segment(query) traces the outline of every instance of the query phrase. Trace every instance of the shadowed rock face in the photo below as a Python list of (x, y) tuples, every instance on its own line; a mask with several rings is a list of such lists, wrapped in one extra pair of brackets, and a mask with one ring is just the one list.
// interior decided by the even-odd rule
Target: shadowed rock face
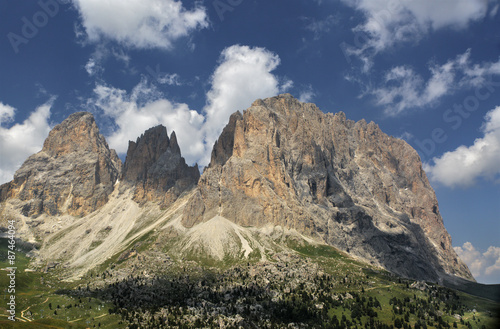
[(166, 127), (160, 125), (148, 130), (134, 142), (130, 141), (124, 166), (122, 176), (124, 181), (135, 186), (134, 200), (140, 203), (148, 201), (159, 201), (162, 205), (167, 206), (173, 202), (179, 197), (181, 193), (195, 186), (200, 176), (199, 170), (197, 165), (191, 167), (186, 164), (184, 159), (181, 155), (176, 136), (174, 131), (168, 138)]
[[(435, 194), (428, 181), (416, 151), (403, 141), (386, 135), (373, 123), (348, 121), (342, 112), (335, 114), (324, 114), (315, 105), (302, 103), (287, 94), (257, 101), (243, 113), (234, 113), (213, 148), (211, 162), (201, 178), (197, 166), (189, 167), (181, 156), (175, 133), (168, 137), (166, 127), (160, 126), (149, 129), (134, 142), (130, 142), (124, 166), (100, 133), (92, 115), (84, 112), (75, 113), (51, 131), (40, 152), (28, 158), (9, 183), (0, 186), (0, 201), (10, 200), (14, 210), (26, 216), (51, 215), (53, 219), (64, 213), (79, 216), (91, 213), (106, 203), (120, 175), (125, 187), (134, 187), (134, 200), (140, 203), (152, 201), (168, 206), (184, 192), (196, 186), (191, 198), (183, 210), (182, 225), (189, 227), (217, 218), (227, 220), (242, 226), (262, 227), (269, 224), (294, 229), (367, 261), (407, 277), (437, 281), (449, 274), (472, 280), (470, 272), (451, 247), (451, 239), (444, 227)], [(4, 217), (3, 203), (0, 209), (0, 219)]]
[(15, 174), (14, 179), (10, 182), (0, 187), (0, 201), (12, 198), (16, 198), (23, 201), (22, 212), (25, 216), (36, 216), (41, 214), (56, 215), (63, 213), (79, 216), (91, 213), (106, 203), (120, 174), (122, 164), (115, 151), (110, 149), (105, 139), (100, 133), (92, 114), (87, 112), (79, 112), (71, 115), (60, 124), (54, 127), (45, 141), (41, 151), (29, 157)]
[(313, 104), (303, 104), (286, 93), (277, 97), (256, 101), (242, 114), (238, 112), (233, 114), (213, 149), (211, 163), (200, 179), (197, 190), (185, 210), (182, 221), (187, 228), (220, 215), (242, 226), (263, 226), (269, 223), (295, 229), (320, 239), (329, 244), (403, 276), (436, 281), (447, 273), (474, 280), (466, 265), (458, 258), (451, 245), (451, 239), (443, 224), (435, 194), (424, 172), (417, 152), (405, 142), (384, 134), (376, 124), (346, 120), (344, 113), (324, 114)]

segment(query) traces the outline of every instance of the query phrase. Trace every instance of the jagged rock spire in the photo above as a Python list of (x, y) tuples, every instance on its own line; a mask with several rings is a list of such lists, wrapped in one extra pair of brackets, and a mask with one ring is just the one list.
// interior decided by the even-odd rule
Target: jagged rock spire
[(160, 125), (149, 129), (134, 142), (130, 141), (122, 174), (123, 180), (128, 183), (135, 186), (135, 200), (141, 203), (148, 201), (155, 201), (159, 202), (163, 205), (167, 205), (176, 200), (179, 195), (186, 190), (195, 186), (199, 179), (200, 175), (197, 165), (191, 167), (186, 164), (180, 150), (175, 133), (173, 131), (169, 139), (166, 127)]

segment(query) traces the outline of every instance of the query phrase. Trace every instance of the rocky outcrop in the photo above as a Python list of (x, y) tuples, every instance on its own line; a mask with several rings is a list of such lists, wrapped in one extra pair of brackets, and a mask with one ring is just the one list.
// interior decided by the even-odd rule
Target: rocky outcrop
[(234, 113), (213, 149), (211, 163), (200, 179), (197, 189), (185, 209), (182, 222), (187, 228), (220, 215), (242, 226), (261, 227), (270, 224), (293, 229), (319, 239), (364, 260), (404, 276), (437, 281), (447, 273), (473, 280), (472, 274), (452, 249), (450, 237), (443, 224), (435, 194), (427, 179), (417, 152), (404, 141), (384, 134), (375, 123), (348, 121), (343, 113), (324, 114), (313, 104), (304, 104), (285, 93), (277, 97), (256, 101), (243, 113)]
[(100, 133), (92, 114), (87, 112), (79, 112), (71, 115), (60, 124), (54, 127), (45, 141), (41, 151), (29, 157), (15, 174), (14, 179), (0, 187), (0, 201), (16, 198), (22, 201), (22, 213), (26, 216), (36, 216), (44, 213), (50, 215), (58, 215), (64, 213), (76, 216), (85, 215), (94, 211), (106, 203), (120, 174), (122, 164), (115, 151), (110, 149), (105, 139)]
[(134, 196), (134, 200), (140, 203), (148, 201), (157, 201), (165, 207), (175, 201), (183, 192), (195, 186), (200, 176), (199, 170), (197, 165), (192, 167), (188, 166), (182, 156), (178, 145), (176, 136), (174, 131), (168, 138), (166, 127), (160, 125), (148, 130), (138, 138), (136, 142), (130, 141), (122, 174), (122, 180), (127, 183), (135, 186)]
[[(471, 273), (453, 250), (450, 237), (444, 227), (435, 194), (427, 179), (417, 152), (404, 141), (386, 135), (373, 123), (348, 121), (343, 113), (325, 114), (313, 104), (303, 104), (286, 93), (277, 97), (255, 101), (247, 111), (234, 113), (213, 148), (211, 162), (201, 177), (197, 166), (189, 167), (182, 157), (174, 132), (169, 138), (165, 127), (159, 126), (149, 129), (134, 142), (130, 142), (123, 170), (121, 162), (114, 151), (109, 148), (90, 113), (75, 113), (51, 131), (40, 152), (28, 158), (9, 183), (0, 186), (0, 224), (5, 224), (7, 216), (20, 217), (18, 233), (31, 241), (49, 239), (65, 229), (65, 240), (42, 248), (45, 259), (52, 261), (73, 253), (67, 242), (80, 239), (87, 244), (77, 252), (86, 253), (75, 266), (80, 266), (96, 253), (103, 255), (104, 249), (115, 248), (119, 239), (125, 244), (130, 232), (144, 225), (143, 220), (151, 220), (145, 213), (153, 211), (161, 229), (175, 212), (175, 220), (169, 223), (179, 235), (191, 231), (183, 238), (188, 247), (216, 247), (216, 255), (222, 256), (231, 244), (239, 256), (243, 249), (245, 257), (257, 248), (263, 256), (267, 249), (260, 239), (263, 235), (275, 245), (291, 239), (278, 232), (291, 232), (289, 236), (308, 236), (347, 252), (353, 256), (406, 277), (436, 281), (451, 275), (473, 280)], [(94, 240), (113, 231), (112, 238), (100, 249), (89, 249)], [(156, 205), (137, 207), (151, 201), (166, 208), (178, 199), (176, 204), (165, 213)], [(120, 175), (120, 188), (111, 194)], [(61, 214), (80, 216), (89, 215), (77, 220)], [(105, 225), (95, 233), (96, 222)]]

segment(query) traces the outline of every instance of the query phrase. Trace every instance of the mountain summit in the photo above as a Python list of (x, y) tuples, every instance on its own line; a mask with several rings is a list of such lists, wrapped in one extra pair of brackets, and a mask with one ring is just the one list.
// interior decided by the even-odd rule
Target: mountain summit
[(221, 215), (240, 226), (264, 227), (269, 224), (292, 229), (403, 276), (437, 280), (446, 273), (473, 279), (466, 265), (459, 259), (451, 245), (451, 238), (444, 227), (435, 194), (427, 179), (417, 152), (404, 141), (384, 134), (375, 123), (347, 121), (344, 113), (325, 114), (313, 104), (302, 103), (287, 93), (276, 97), (256, 101), (245, 112), (233, 114), (214, 147), (210, 165), (201, 178), (196, 191), (184, 212), (182, 222), (187, 228)]
[(72, 215), (79, 216), (91, 213), (106, 203), (120, 174), (122, 164), (115, 151), (110, 149), (105, 139), (100, 133), (92, 114), (87, 112), (79, 112), (71, 115), (60, 124), (54, 127), (45, 141), (41, 151), (29, 157), (15, 174), (13, 181), (0, 186), (0, 202), (10, 198), (20, 199), (23, 203), (22, 212), (24, 216), (36, 216), (42, 214), (55, 216), (66, 212)]
[(200, 176), (200, 173), (197, 165), (191, 167), (186, 164), (184, 158), (181, 157), (181, 153), (174, 131), (168, 138), (166, 127), (160, 125), (149, 129), (134, 142), (130, 141), (124, 166), (123, 167), (122, 180), (136, 186), (134, 199), (139, 202), (152, 201), (160, 201), (163, 206), (169, 205), (177, 199), (180, 194), (196, 185)]
[(169, 255), (180, 260), (207, 258), (217, 261), (232, 259), (266, 260), (275, 253), (290, 249), (290, 243), (327, 244), (361, 261), (406, 277), (436, 281), (459, 277), (474, 280), (469, 270), (453, 250), (450, 237), (443, 224), (435, 194), (424, 172), (417, 152), (404, 141), (384, 134), (375, 123), (347, 121), (344, 113), (326, 114), (310, 103), (302, 103), (287, 93), (275, 97), (255, 101), (249, 109), (232, 115), (213, 148), (210, 164), (200, 177), (197, 166), (189, 167), (182, 157), (175, 133), (168, 136), (166, 128), (161, 126), (150, 128), (134, 142), (130, 142), (124, 166), (102, 137), (90, 112), (75, 113), (51, 131), (42, 151), (30, 157), (16, 173), (13, 181), (0, 187), (2, 226), (13, 216), (19, 223), (19, 238), (42, 243), (33, 263), (35, 267), (54, 262), (63, 264), (64, 277), (78, 278), (113, 257), (125, 260), (138, 247), (163, 251), (160, 258)]

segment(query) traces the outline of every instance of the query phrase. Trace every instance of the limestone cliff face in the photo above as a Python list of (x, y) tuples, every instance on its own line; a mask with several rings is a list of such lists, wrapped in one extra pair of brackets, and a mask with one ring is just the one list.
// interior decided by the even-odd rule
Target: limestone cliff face
[(85, 112), (81, 112), (73, 114), (61, 123), (53, 128), (45, 142), (41, 151), (29, 157), (15, 174), (14, 179), (10, 182), (0, 187), (0, 201), (13, 198), (23, 201), (22, 212), (25, 216), (36, 216), (41, 214), (56, 215), (66, 213), (77, 216), (85, 215), (94, 211), (106, 203), (120, 174), (122, 164), (115, 151), (109, 149), (107, 142), (101, 134), (91, 113)]
[(122, 177), (123, 181), (135, 186), (134, 196), (134, 200), (140, 203), (148, 201), (160, 202), (163, 206), (167, 206), (177, 199), (181, 193), (195, 186), (199, 179), (200, 175), (197, 165), (191, 167), (187, 165), (181, 154), (174, 131), (168, 138), (166, 127), (160, 125), (148, 130), (134, 142), (130, 141), (126, 159), (123, 169)]
[[(270, 225), (293, 229), (369, 262), (406, 277), (437, 281), (449, 274), (473, 280), (469, 270), (452, 249), (450, 237), (444, 227), (435, 194), (424, 172), (417, 152), (405, 142), (386, 135), (373, 123), (347, 121), (343, 113), (325, 114), (314, 105), (302, 103), (287, 94), (275, 97), (257, 101), (243, 113), (234, 113), (213, 148), (210, 165), (200, 178), (197, 166), (189, 167), (183, 159), (174, 132), (169, 138), (165, 127), (159, 126), (149, 129), (134, 142), (130, 142), (123, 170), (121, 162), (114, 151), (110, 150), (90, 113), (75, 113), (51, 131), (40, 152), (28, 158), (9, 183), (0, 186), (0, 219), (5, 219), (6, 212), (35, 217), (46, 213), (37, 220), (21, 218), (19, 232), (29, 237), (37, 230), (41, 239), (48, 233), (56, 233), (62, 214), (82, 216), (92, 213), (113, 198), (125, 198), (132, 194), (134, 200), (141, 204), (151, 201), (167, 207), (190, 189), (192, 194), (186, 204), (187, 194), (175, 211), (183, 212), (181, 222), (186, 228), (205, 222), (216, 227), (230, 227), (228, 220), (241, 226), (264, 227)], [(111, 201), (108, 210), (97, 211), (88, 217), (96, 221), (128, 215), (118, 214)], [(74, 226), (74, 237), (88, 237), (88, 228)], [(124, 183), (120, 187), (133, 189), (121, 194), (118, 189), (111, 196), (118, 178)], [(135, 202), (130, 202), (131, 216), (141, 216), (141, 211)]]
[(184, 211), (182, 222), (187, 228), (220, 215), (242, 226), (264, 226), (269, 223), (290, 228), (320, 239), (333, 246), (401, 275), (420, 279), (437, 280), (447, 273), (474, 280), (466, 265), (458, 258), (451, 245), (451, 238), (444, 227), (435, 194), (424, 172), (417, 152), (405, 142), (384, 134), (376, 124), (346, 120), (344, 113), (324, 114), (313, 104), (303, 104), (286, 93), (277, 97), (256, 101), (243, 113), (234, 113), (213, 149), (211, 163), (200, 179), (197, 190)]

